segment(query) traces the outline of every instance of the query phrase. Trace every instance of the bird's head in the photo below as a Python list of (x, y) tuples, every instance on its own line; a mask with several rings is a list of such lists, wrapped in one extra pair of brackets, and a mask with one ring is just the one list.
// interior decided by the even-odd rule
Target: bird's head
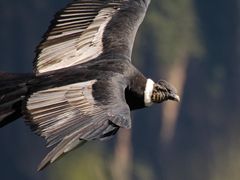
[(167, 100), (171, 100), (173, 101), (180, 102), (180, 98), (177, 94), (177, 91), (175, 87), (166, 81), (165, 80), (161, 80), (156, 83), (155, 83), (150, 79), (147, 80), (146, 88), (144, 93), (144, 97), (145, 105), (148, 106), (152, 104), (153, 103), (160, 103)]

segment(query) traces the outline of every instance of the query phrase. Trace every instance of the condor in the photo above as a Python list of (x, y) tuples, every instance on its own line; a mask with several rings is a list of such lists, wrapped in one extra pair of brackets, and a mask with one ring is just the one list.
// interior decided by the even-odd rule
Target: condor
[(162, 80), (156, 83), (152, 80), (147, 78), (137, 69), (131, 63), (131, 59), (132, 49), (136, 33), (144, 17), (149, 4), (151, 0), (75, 0), (57, 13), (42, 41), (37, 48), (37, 54), (34, 63), (34, 74), (22, 74), (0, 73), (0, 127), (1, 127), (23, 116), (34, 131), (45, 139), (48, 147), (54, 147), (43, 160), (39, 166), (38, 170), (42, 169), (48, 164), (53, 162), (65, 153), (86, 142), (97, 139), (102, 140), (112, 136), (121, 128), (131, 128), (131, 122), (130, 111), (150, 106), (154, 103), (160, 103), (167, 100), (180, 101), (175, 88), (164, 80)]

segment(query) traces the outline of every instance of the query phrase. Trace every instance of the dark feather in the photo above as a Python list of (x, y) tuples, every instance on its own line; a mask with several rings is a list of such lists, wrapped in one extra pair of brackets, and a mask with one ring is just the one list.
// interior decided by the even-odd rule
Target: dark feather
[(0, 72), (0, 127), (2, 127), (8, 124), (22, 116), (22, 101), (24, 100), (28, 90), (27, 83), (27, 81), (31, 79), (32, 77), (31, 75), (23, 74), (21, 74), (23, 75)]

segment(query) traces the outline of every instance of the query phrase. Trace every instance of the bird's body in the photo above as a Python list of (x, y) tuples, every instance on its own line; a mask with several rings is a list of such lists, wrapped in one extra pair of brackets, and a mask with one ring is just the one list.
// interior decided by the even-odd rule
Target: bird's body
[(75, 0), (57, 14), (43, 40), (38, 47), (37, 54), (34, 64), (34, 74), (24, 74), (20, 75), (14, 74), (0, 73), (0, 127), (5, 125), (22, 116), (26, 119), (26, 121), (36, 133), (45, 138), (49, 147), (54, 146), (52, 150), (45, 158), (40, 165), (39, 169), (44, 168), (48, 163), (52, 163), (60, 156), (87, 141), (99, 139), (105, 139), (112, 136), (117, 132), (119, 128), (131, 128), (131, 122), (130, 111), (150, 106), (154, 102), (159, 103), (166, 100), (179, 100), (175, 89), (165, 81), (155, 83), (151, 80), (146, 78), (139, 70), (132, 65), (131, 60), (132, 48), (137, 30), (142, 21), (150, 1), (151, 0)]

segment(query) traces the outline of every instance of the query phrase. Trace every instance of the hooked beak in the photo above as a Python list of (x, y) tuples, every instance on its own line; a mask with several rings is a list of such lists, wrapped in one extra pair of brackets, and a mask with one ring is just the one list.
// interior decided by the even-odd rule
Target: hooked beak
[(177, 102), (180, 102), (180, 97), (176, 94), (171, 94), (169, 97), (169, 99)]

